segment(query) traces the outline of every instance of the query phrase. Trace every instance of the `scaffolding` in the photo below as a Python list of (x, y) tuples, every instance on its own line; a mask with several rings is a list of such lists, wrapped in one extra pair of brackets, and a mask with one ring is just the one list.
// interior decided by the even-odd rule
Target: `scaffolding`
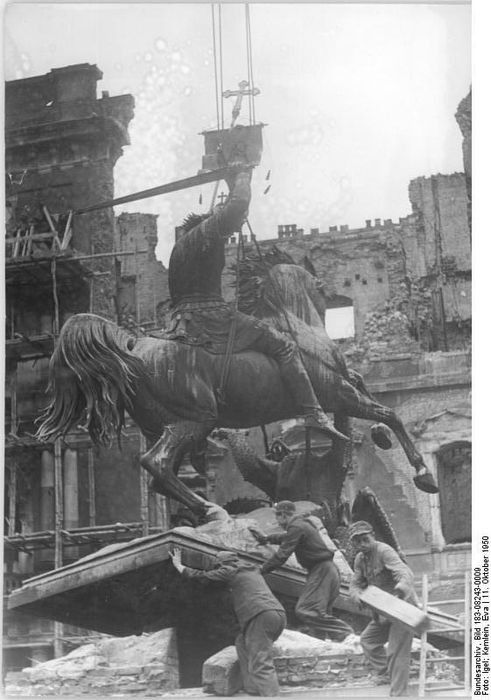
[[(88, 464), (88, 527), (64, 528), (64, 486), (62, 452), (62, 442), (60, 438), (51, 443), (41, 444), (33, 435), (19, 429), (17, 364), (21, 361), (46, 359), (52, 354), (60, 329), (60, 295), (67, 290), (75, 291), (88, 284), (89, 312), (93, 312), (94, 282), (99, 275), (111, 273), (92, 270), (92, 264), (104, 259), (116, 260), (122, 256), (133, 256), (136, 264), (139, 254), (148, 255), (148, 249), (116, 250), (81, 255), (72, 247), (73, 231), (73, 213), (60, 217), (51, 214), (47, 207), (42, 206), (43, 220), (15, 227), (14, 233), (5, 239), (5, 284), (10, 293), (10, 308), (7, 302), (7, 313), (10, 317), (6, 331), (6, 354), (9, 370), (10, 410), (6, 417), (10, 424), (10, 431), (6, 430), (5, 451), (11, 457), (9, 461), (7, 533), (4, 539), (5, 553), (15, 557), (20, 552), (31, 554), (38, 550), (46, 549), (54, 551), (54, 568), (62, 567), (65, 549), (86, 545), (94, 550), (111, 543), (123, 542), (160, 531), (168, 525), (168, 507), (162, 496), (156, 497), (155, 510), (158, 525), (151, 527), (149, 519), (149, 485), (146, 473), (140, 475), (140, 521), (97, 526), (96, 519), (94, 456), (87, 434), (74, 436), (75, 446), (87, 448)], [(16, 504), (19, 485), (16, 455), (19, 451), (52, 450), (54, 462), (54, 529), (23, 533), (16, 532)], [(40, 332), (31, 335), (15, 327), (14, 296), (16, 301), (30, 290), (44, 288), (52, 299), (52, 312)], [(64, 626), (55, 622), (54, 633), (54, 656), (63, 655)], [(22, 576), (14, 573), (7, 563), (6, 582), (6, 593), (22, 584)], [(136, 309), (136, 323), (140, 324), (138, 303)], [(145, 442), (140, 435), (140, 450)]]
[[(428, 632), (424, 631), (421, 635), (420, 668), (418, 687), (418, 697), (424, 697), (433, 691), (439, 693), (449, 691), (463, 691), (466, 695), (471, 693), (471, 681), (470, 677), (471, 659), (471, 591), (470, 574), (466, 570), (464, 584), (464, 599), (451, 599), (431, 601), (431, 606), (464, 605), (461, 617), (462, 624), (456, 628), (454, 624), (451, 628), (442, 628), (435, 631), (440, 633), (451, 632), (458, 632), (463, 633), (463, 655), (448, 655), (434, 654), (427, 644)], [(446, 685), (434, 684), (426, 678), (429, 665), (434, 668), (440, 664), (450, 663), (454, 664), (457, 662), (463, 662), (463, 682)], [(428, 575), (423, 573), (422, 582), (422, 609), (427, 613), (430, 608), (428, 599), (429, 595)]]

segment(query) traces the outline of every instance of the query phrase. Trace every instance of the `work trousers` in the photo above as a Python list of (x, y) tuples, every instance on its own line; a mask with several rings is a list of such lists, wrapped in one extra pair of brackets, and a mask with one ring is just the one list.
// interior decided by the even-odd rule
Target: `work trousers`
[[(366, 657), (371, 667), (380, 674), (388, 671), (390, 679), (390, 696), (396, 696), (408, 695), (408, 688), (411, 654), (411, 648), (413, 636), (403, 625), (385, 620), (372, 620), (360, 636), (360, 641)], [(386, 653), (384, 645), (388, 640), (388, 645)]]
[(354, 633), (353, 629), (342, 620), (332, 615), (332, 605), (339, 594), (340, 586), (340, 579), (338, 570), (333, 561), (326, 560), (318, 563), (309, 571), (306, 582), (295, 608), (297, 619), (315, 632), (319, 631), (334, 641), (342, 641), (349, 635)]
[(279, 610), (270, 610), (260, 613), (250, 620), (246, 627), (237, 637), (235, 643), (241, 671), (244, 688), (249, 694), (264, 696), (275, 696), (279, 694), (279, 685), (272, 654), (273, 643), (280, 636), (286, 625), (286, 616), (284, 612)]

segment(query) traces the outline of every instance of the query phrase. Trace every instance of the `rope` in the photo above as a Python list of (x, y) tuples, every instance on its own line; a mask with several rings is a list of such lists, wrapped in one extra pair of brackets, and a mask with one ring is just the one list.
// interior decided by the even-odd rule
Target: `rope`
[(215, 20), (215, 7), (212, 3), (211, 7), (212, 17), (213, 50), (214, 62), (215, 95), (216, 108), (217, 122), (217, 130), (221, 129), (220, 128), (220, 113), (219, 106), (218, 83), (218, 77), (217, 56), (216, 43)]
[[(245, 20), (246, 42), (247, 64), (247, 77), (249, 86), (251, 87), (251, 66), (250, 43), (250, 28), (248, 18), (248, 5), (246, 2), (245, 7)], [(249, 110), (249, 124), (252, 125), (252, 95), (250, 91), (248, 96)]]
[(229, 374), (236, 334), (239, 297), (238, 293), (240, 277), (239, 263), (241, 251), (243, 255), (243, 242), (242, 231), (239, 231), (239, 236), (236, 255), (236, 287), (234, 303), (234, 312), (228, 336), (226, 350), (221, 372), (219, 386), (217, 390), (217, 398), (219, 403), (225, 404), (225, 392)]
[(247, 2), (245, 6), (246, 10), (246, 23), (247, 43), (248, 65), (248, 74), (251, 90), (250, 103), (252, 107), (252, 114), (250, 111), (250, 116), (252, 116), (252, 124), (255, 124), (255, 106), (254, 83), (252, 52), (252, 44), (250, 20), (250, 10), (249, 5)]
[(261, 250), (259, 245), (258, 245), (256, 237), (252, 229), (248, 219), (246, 219), (246, 223), (248, 227), (250, 233), (251, 239), (255, 246), (257, 254), (258, 252), (259, 259), (262, 263), (263, 259), (263, 258)]
[(219, 24), (218, 28), (219, 32), (219, 57), (220, 79), (221, 110), (221, 129), (224, 130), (224, 117), (223, 94), (223, 62), (222, 39), (222, 27), (221, 8), (221, 4), (218, 4), (218, 12)]

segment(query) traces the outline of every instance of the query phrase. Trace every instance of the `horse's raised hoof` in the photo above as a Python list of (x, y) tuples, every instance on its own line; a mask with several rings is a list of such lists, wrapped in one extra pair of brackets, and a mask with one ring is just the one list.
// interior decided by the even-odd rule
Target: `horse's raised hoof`
[(417, 488), (427, 493), (434, 494), (439, 492), (438, 488), (431, 473), (427, 472), (415, 476), (413, 480)]
[(375, 445), (384, 450), (389, 450), (392, 446), (392, 442), (391, 438), (390, 431), (387, 426), (381, 423), (377, 423), (371, 427), (371, 438)]
[(217, 504), (209, 502), (205, 502), (204, 505), (206, 509), (205, 518), (206, 522), (219, 521), (227, 521), (232, 519), (225, 509)]

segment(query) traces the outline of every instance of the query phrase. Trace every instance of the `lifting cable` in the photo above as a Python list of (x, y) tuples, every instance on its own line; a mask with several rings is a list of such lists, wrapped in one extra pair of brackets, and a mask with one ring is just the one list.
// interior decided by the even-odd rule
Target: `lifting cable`
[(222, 23), (221, 6), (221, 2), (218, 5), (218, 18), (219, 40), (219, 58), (220, 80), (220, 88), (221, 110), (221, 129), (224, 130), (224, 120), (223, 97), (223, 59), (222, 36)]
[[(217, 61), (216, 36), (216, 30), (215, 11), (215, 7), (212, 3), (211, 8), (212, 27), (213, 43), (214, 70), (215, 90), (216, 113), (217, 121), (217, 130), (221, 129), (220, 128), (220, 108), (219, 103), (218, 84)], [(223, 97), (222, 99), (222, 105), (223, 103)]]
[(249, 124), (255, 124), (255, 110), (254, 79), (253, 72), (252, 49), (251, 29), (250, 20), (250, 11), (249, 4), (245, 3), (245, 8), (246, 44), (247, 54), (247, 70), (249, 86), (251, 88), (249, 96)]

